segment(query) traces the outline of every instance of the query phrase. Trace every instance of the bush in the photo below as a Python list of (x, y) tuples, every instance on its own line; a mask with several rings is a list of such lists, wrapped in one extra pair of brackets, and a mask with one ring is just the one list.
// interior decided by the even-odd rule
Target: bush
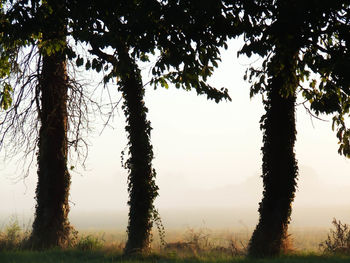
[(13, 219), (6, 228), (4, 232), (0, 232), (0, 250), (11, 250), (20, 249), (23, 243), (26, 239), (26, 235), (27, 234), (23, 233), (22, 229), (19, 225), (17, 219)]
[(76, 245), (76, 248), (85, 251), (98, 250), (102, 248), (104, 243), (103, 240), (100, 239), (91, 235), (87, 235), (87, 236), (84, 237), (84, 236), (79, 239)]
[(321, 249), (326, 253), (346, 254), (350, 254), (350, 230), (349, 225), (341, 223), (340, 219), (338, 222), (334, 217), (332, 223), (335, 229), (331, 229), (326, 240), (320, 244), (320, 249)]

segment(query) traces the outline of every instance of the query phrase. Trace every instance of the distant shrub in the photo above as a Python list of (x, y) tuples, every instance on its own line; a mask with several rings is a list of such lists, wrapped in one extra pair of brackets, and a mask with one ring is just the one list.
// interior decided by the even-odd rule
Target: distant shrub
[(95, 237), (91, 235), (87, 235), (82, 237), (77, 241), (76, 246), (77, 249), (85, 251), (98, 250), (102, 248), (104, 244), (103, 240), (97, 237)]
[(327, 253), (346, 254), (350, 254), (350, 229), (349, 225), (341, 223), (340, 219), (338, 222), (334, 217), (332, 223), (335, 229), (331, 229), (326, 240), (320, 244), (320, 249)]
[(9, 224), (10, 225), (6, 226), (5, 231), (0, 232), (0, 250), (13, 250), (20, 249), (25, 241), (26, 241), (28, 237), (28, 233), (27, 232), (23, 232), (22, 228), (20, 227), (17, 219), (13, 218)]

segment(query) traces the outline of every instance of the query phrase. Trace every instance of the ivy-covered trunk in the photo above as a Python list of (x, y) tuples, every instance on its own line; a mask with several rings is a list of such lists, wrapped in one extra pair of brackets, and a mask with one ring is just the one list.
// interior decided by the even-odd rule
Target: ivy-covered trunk
[(140, 71), (134, 60), (129, 56), (127, 48), (119, 52), (119, 58), (123, 65), (120, 69), (121, 77), (120, 89), (123, 94), (124, 102), (123, 107), (127, 122), (126, 129), (128, 135), (129, 157), (125, 164), (129, 172), (128, 178), (129, 206), (128, 238), (124, 252), (127, 254), (140, 253), (147, 251), (150, 245), (150, 235), (152, 227), (153, 202), (157, 195), (158, 188), (155, 183), (155, 172), (152, 168), (153, 151), (150, 139), (151, 128), (150, 123), (147, 119), (147, 109), (143, 100), (145, 91), (142, 82)]
[(249, 245), (249, 255), (257, 257), (275, 256), (281, 253), (287, 247), (287, 231), (290, 220), (291, 212), (291, 206), (294, 199), (297, 182), (298, 169), (297, 162), (295, 157), (294, 148), (296, 138), (295, 115), (295, 102), (296, 98), (295, 91), (297, 87), (296, 66), (297, 53), (287, 49), (291, 46), (281, 45), (279, 50), (277, 49), (272, 63), (281, 63), (283, 66), (271, 69), (273, 75), (267, 88), (267, 99), (265, 103), (266, 114), (262, 117), (263, 143), (262, 151), (263, 155), (262, 175), (264, 188), (263, 197), (259, 209), (260, 216), (258, 224), (251, 238)]
[[(64, 19), (52, 15), (48, 20), (48, 31), (43, 33), (41, 52), (42, 58), (42, 66), (39, 83), (41, 94), (39, 116), (41, 125), (39, 133), (38, 154), (37, 158), (38, 162), (38, 181), (36, 191), (36, 200), (37, 202), (32, 234), (30, 240), (30, 244), (33, 248), (40, 249), (55, 247), (66, 247), (68, 243), (71, 228), (68, 219), (69, 206), (68, 201), (70, 182), (70, 176), (67, 167), (67, 98), (68, 80), (66, 66), (66, 57), (64, 53), (64, 49), (66, 41), (65, 36), (65, 28)], [(59, 47), (59, 51), (54, 52), (54, 46)], [(56, 11), (61, 5), (56, 6)]]

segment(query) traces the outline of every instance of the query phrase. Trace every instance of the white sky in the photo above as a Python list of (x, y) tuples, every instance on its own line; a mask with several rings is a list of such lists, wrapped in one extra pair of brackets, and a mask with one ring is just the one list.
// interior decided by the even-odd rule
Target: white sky
[[(261, 195), (261, 182), (260, 178), (262, 134), (259, 128), (259, 121), (263, 111), (260, 96), (249, 99), (249, 84), (243, 81), (244, 69), (255, 59), (237, 58), (236, 53), (242, 42), (236, 41), (231, 43), (228, 50), (222, 53), (222, 62), (211, 80), (215, 87), (227, 87), (233, 101), (218, 103), (206, 100), (206, 96), (198, 96), (193, 92), (188, 92), (171, 87), (167, 90), (160, 88), (155, 91), (148, 86), (145, 102), (149, 110), (148, 118), (153, 125), (152, 138), (155, 155), (154, 166), (157, 171), (157, 183), (160, 188), (160, 195), (155, 202), (159, 208), (185, 207), (227, 207), (243, 205), (256, 207)], [(312, 124), (303, 107), (299, 106), (297, 112), (297, 134), (296, 154), (300, 169), (300, 185), (296, 200), (296, 205), (329, 205), (350, 204), (350, 198), (345, 189), (350, 186), (350, 161), (338, 155), (336, 134), (331, 131), (331, 123), (314, 120)], [(124, 132), (124, 118), (121, 108), (113, 121), (114, 129), (106, 129), (100, 137), (97, 133), (90, 138), (91, 146), (86, 170), (81, 169), (76, 173), (72, 173), (71, 200), (72, 211), (119, 211), (127, 208), (126, 171), (120, 167), (120, 153), (126, 145), (126, 136)], [(15, 183), (14, 179), (21, 174), (14, 174), (15, 164), (2, 164), (0, 179), (0, 212), (20, 215), (34, 212), (35, 203), (34, 198), (36, 179), (35, 169), (31, 172), (29, 177)], [(239, 190), (249, 188), (251, 196), (240, 195)], [(331, 191), (331, 197), (325, 196), (327, 191)]]

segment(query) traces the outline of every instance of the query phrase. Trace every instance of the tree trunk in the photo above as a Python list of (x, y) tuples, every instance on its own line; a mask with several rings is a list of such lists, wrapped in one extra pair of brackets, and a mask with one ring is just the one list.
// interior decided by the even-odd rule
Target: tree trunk
[(290, 220), (291, 212), (291, 205), (294, 199), (297, 182), (298, 169), (294, 151), (294, 146), (296, 138), (295, 115), (295, 102), (296, 98), (295, 91), (297, 87), (295, 67), (297, 57), (294, 52), (289, 57), (288, 50), (283, 50), (280, 54), (277, 50), (275, 55), (284, 66), (282, 71), (273, 76), (268, 87), (267, 96), (265, 103), (266, 114), (263, 118), (262, 128), (264, 131), (262, 152), (263, 154), (262, 176), (264, 185), (263, 198), (259, 208), (260, 217), (259, 222), (253, 234), (249, 244), (249, 255), (257, 257), (274, 256), (279, 254), (286, 248), (287, 242), (287, 231)]
[(144, 89), (140, 72), (134, 60), (129, 55), (127, 49), (119, 52), (119, 58), (123, 63), (122, 74), (120, 86), (124, 99), (124, 111), (127, 121), (126, 131), (128, 132), (129, 158), (126, 162), (126, 166), (129, 170), (128, 183), (129, 199), (128, 203), (130, 207), (129, 213), (128, 234), (128, 238), (124, 252), (127, 254), (141, 253), (147, 251), (150, 245), (150, 234), (152, 227), (152, 220), (153, 202), (157, 195), (157, 187), (154, 179), (155, 173), (152, 167), (153, 152), (150, 137), (151, 127), (149, 122), (146, 117), (148, 110), (145, 105), (143, 100), (144, 96)]
[(30, 240), (30, 244), (33, 248), (40, 249), (55, 247), (66, 247), (68, 243), (71, 228), (68, 221), (69, 206), (68, 201), (70, 182), (70, 175), (67, 168), (67, 97), (68, 81), (66, 66), (66, 57), (63, 50), (66, 42), (65, 33), (65, 24), (60, 24), (59, 21), (65, 21), (61, 18), (51, 17), (48, 22), (48, 32), (43, 32), (43, 44), (48, 43), (51, 41), (63, 44), (62, 50), (52, 53), (42, 49), (42, 69), (39, 83), (41, 94), (41, 107), (39, 116), (41, 124), (39, 135), (38, 152), (38, 180), (36, 192), (36, 200), (37, 202), (32, 234)]

